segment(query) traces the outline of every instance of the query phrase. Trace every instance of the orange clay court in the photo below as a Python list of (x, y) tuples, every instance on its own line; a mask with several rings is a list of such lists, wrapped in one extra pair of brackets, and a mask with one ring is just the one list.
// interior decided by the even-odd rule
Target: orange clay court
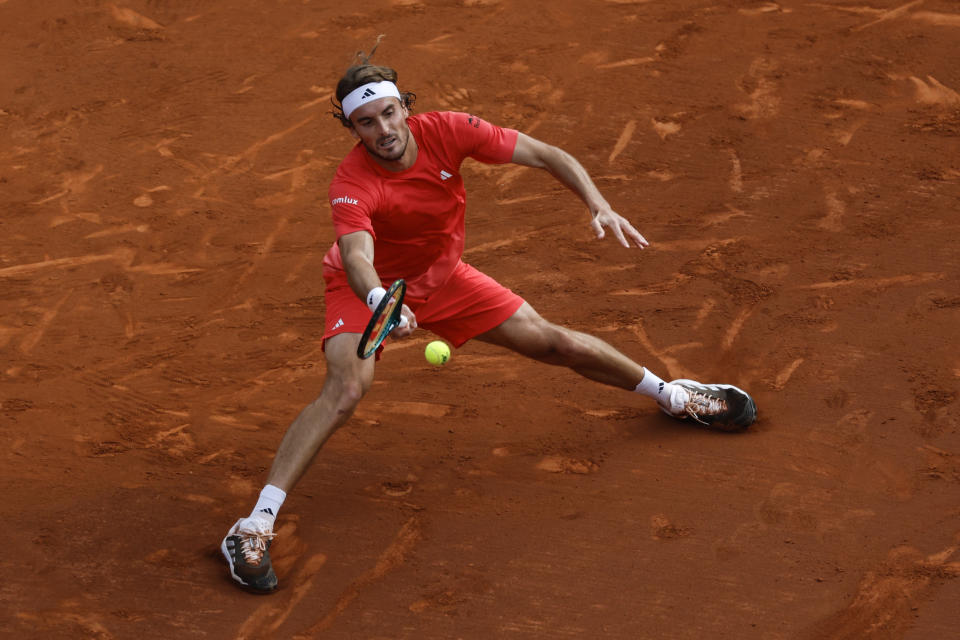
[[(296, 638), (910, 639), (958, 638), (960, 603), (960, 250), (960, 5), (954, 1), (371, 0), (360, 3), (311, 0), (0, 0), (0, 420), (5, 547), (0, 562), (0, 636), (21, 639)], [(283, 505), (272, 554), (281, 589), (259, 598), (234, 587), (218, 547), (227, 527), (253, 505), (281, 435), (322, 384), (323, 254), (334, 240), (326, 197), (329, 180), (354, 140), (329, 114), (333, 86), (358, 52), (386, 33), (373, 61), (398, 68), (401, 88), (418, 94), (415, 111), (463, 110), (561, 147), (582, 161), (607, 199), (652, 242), (645, 252), (593, 239), (585, 206), (543, 171), (467, 162), (467, 260), (524, 296), (546, 318), (602, 337), (664, 377), (736, 384), (751, 391), (760, 409), (759, 423), (739, 435), (708, 430), (665, 417), (650, 399), (599, 386), (484, 344), (469, 343), (440, 368), (424, 361), (428, 332), (388, 344), (373, 389)]]

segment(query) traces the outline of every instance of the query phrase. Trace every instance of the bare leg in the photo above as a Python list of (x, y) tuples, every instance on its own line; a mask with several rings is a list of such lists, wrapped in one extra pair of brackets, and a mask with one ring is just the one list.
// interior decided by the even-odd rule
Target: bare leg
[(607, 343), (598, 338), (551, 323), (541, 317), (526, 301), (515, 314), (497, 327), (477, 337), (481, 341), (499, 345), (531, 358), (550, 364), (568, 367), (586, 378), (612, 386), (633, 391), (645, 375), (645, 369)]
[(355, 355), (360, 336), (356, 334), (340, 334), (327, 340), (325, 346), (327, 374), (320, 396), (300, 413), (287, 430), (279, 446), (266, 482), (288, 493), (303, 475), (322, 446), (333, 433), (349, 419), (358, 403), (369, 389), (374, 377), (374, 358), (362, 360)]

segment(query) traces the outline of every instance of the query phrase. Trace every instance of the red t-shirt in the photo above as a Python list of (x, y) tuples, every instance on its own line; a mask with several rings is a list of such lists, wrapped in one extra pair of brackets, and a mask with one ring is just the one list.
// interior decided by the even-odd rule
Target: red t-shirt
[[(413, 166), (401, 172), (391, 172), (378, 165), (359, 142), (341, 163), (329, 188), (329, 195), (336, 238), (357, 231), (367, 231), (374, 237), (374, 266), (385, 284), (404, 277), (411, 297), (423, 299), (445, 282), (460, 260), (464, 247), (465, 189), (459, 169), (466, 157), (490, 164), (505, 163), (511, 160), (518, 134), (515, 130), (498, 127), (469, 114), (450, 112), (431, 112), (408, 117), (407, 123), (418, 145), (418, 156)], [(324, 258), (324, 268), (344, 269), (336, 242)]]

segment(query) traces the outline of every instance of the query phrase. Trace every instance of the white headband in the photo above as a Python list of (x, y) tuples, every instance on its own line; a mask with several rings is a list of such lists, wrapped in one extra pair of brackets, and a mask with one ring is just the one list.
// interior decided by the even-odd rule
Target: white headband
[(394, 97), (399, 100), (401, 97), (399, 90), (393, 82), (387, 81), (374, 82), (363, 85), (357, 88), (344, 97), (341, 103), (345, 118), (349, 118), (352, 112), (366, 102), (386, 97)]

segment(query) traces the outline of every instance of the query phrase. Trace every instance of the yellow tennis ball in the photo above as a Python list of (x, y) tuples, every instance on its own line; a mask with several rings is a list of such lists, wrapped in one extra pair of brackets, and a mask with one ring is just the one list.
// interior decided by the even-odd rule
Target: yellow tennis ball
[(431, 342), (426, 346), (425, 353), (426, 360), (430, 363), (436, 365), (443, 365), (449, 360), (451, 353), (448, 345), (442, 341), (437, 340)]

